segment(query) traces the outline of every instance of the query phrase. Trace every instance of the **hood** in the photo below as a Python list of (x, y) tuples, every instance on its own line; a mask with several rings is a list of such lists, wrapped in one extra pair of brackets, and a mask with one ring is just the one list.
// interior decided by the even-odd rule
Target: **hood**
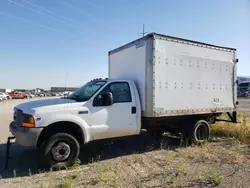
[(35, 110), (35, 109), (43, 107), (47, 107), (55, 105), (64, 105), (64, 104), (66, 105), (70, 103), (75, 103), (76, 101), (69, 99), (64, 99), (58, 98), (60, 99), (47, 99), (32, 101), (23, 103), (16, 106), (16, 108), (20, 109), (24, 111), (31, 110)]

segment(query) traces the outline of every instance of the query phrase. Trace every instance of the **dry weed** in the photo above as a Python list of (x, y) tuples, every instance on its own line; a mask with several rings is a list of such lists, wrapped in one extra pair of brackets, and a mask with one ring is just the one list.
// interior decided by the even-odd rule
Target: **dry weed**
[(116, 187), (117, 186), (118, 178), (119, 178), (118, 173), (119, 173), (118, 169), (114, 166), (106, 164), (103, 164), (99, 166), (99, 171), (100, 173), (98, 177), (99, 182), (105, 183), (109, 183)]
[(219, 171), (216, 167), (210, 166), (210, 168), (209, 168), (207, 173), (207, 177), (206, 177), (209, 183), (214, 184), (212, 185), (217, 186), (221, 184), (224, 180), (223, 176), (220, 175)]
[(245, 156), (237, 151), (235, 151), (229, 150), (221, 146), (214, 147), (214, 145), (212, 144), (204, 144), (206, 145), (199, 146), (195, 146), (182, 149), (177, 149), (179, 157), (180, 156), (185, 156), (187, 159), (194, 160), (197, 162), (222, 162), (233, 163), (237, 164), (244, 163), (247, 159)]
[(59, 184), (58, 187), (59, 188), (73, 188), (74, 187), (74, 183), (73, 179), (70, 178), (66, 178), (61, 181), (63, 182)]
[[(212, 130), (212, 132), (214, 135), (230, 137), (233, 137), (240, 141), (240, 143), (245, 144), (249, 144), (250, 142), (250, 117), (242, 114), (240, 113), (238, 116), (240, 123), (234, 124), (235, 123), (225, 122), (218, 122), (215, 124), (211, 126)], [(222, 114), (221, 119), (226, 119), (224, 114), (223, 116)]]

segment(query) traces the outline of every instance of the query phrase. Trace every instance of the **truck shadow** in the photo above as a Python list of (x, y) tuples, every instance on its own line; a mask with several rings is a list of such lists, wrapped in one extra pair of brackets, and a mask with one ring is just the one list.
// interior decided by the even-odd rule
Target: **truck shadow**
[[(180, 146), (180, 138), (172, 137), (164, 135), (159, 138), (155, 138), (146, 132), (142, 131), (140, 135), (136, 136), (132, 136), (109, 140), (104, 140), (92, 142), (87, 145), (82, 149), (80, 159), (82, 165), (94, 162), (110, 159), (118, 157), (131, 155), (137, 153), (143, 153), (156, 150), (164, 149), (168, 150), (172, 150)], [(41, 153), (35, 148), (27, 148), (23, 147), (13, 144), (10, 149), (10, 153), (11, 159), (9, 160), (8, 169), (4, 171), (5, 162), (5, 158), (6, 144), (0, 144), (0, 178), (10, 178), (17, 177), (30, 176), (39, 173), (48, 172), (49, 168), (41, 165)]]

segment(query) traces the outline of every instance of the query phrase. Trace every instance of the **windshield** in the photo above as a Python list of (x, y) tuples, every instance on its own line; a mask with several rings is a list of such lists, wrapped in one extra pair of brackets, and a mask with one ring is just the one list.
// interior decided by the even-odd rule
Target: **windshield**
[(85, 85), (78, 89), (73, 93), (67, 97), (67, 98), (81, 102), (89, 100), (102, 86), (106, 84), (106, 81), (92, 81), (85, 84)]

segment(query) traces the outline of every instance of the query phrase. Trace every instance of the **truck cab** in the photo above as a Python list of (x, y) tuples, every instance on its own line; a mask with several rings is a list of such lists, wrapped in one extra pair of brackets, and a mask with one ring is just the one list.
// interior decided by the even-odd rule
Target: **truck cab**
[[(88, 83), (66, 98), (76, 101), (72, 107), (77, 110), (78, 115), (85, 121), (87, 125), (91, 126), (91, 136), (93, 140), (131, 135), (137, 134), (140, 129), (140, 116), (140, 112), (139, 97), (138, 92), (133, 81), (121, 80), (95, 80)], [(76, 104), (76, 108), (74, 107)]]
[(139, 95), (134, 82), (129, 80), (118, 80), (96, 79), (87, 83), (66, 98), (49, 99), (27, 102), (16, 106), (14, 110), (14, 120), (10, 125), (10, 130), (15, 137), (17, 143), (24, 146), (34, 146), (41, 148), (45, 151), (44, 155), (48, 157), (50, 164), (59, 165), (57, 164), (70, 165), (79, 155), (80, 145), (95, 140), (119, 137), (139, 134), (141, 127), (141, 109)]

